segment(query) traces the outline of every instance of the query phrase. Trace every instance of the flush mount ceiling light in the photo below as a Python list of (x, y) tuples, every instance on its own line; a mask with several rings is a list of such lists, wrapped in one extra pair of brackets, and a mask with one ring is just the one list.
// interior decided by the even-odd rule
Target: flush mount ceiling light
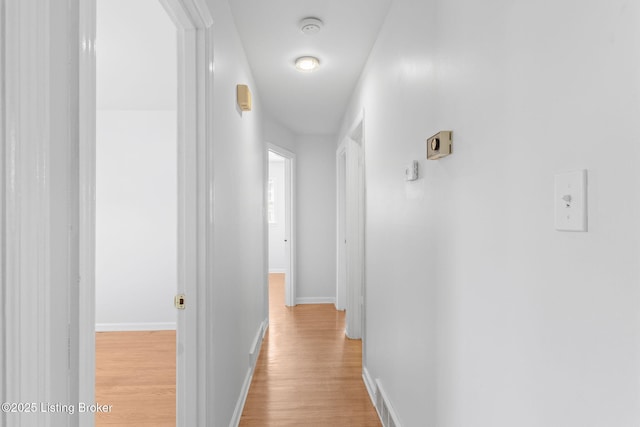
[(318, 58), (311, 56), (304, 56), (296, 59), (295, 64), (297, 70), (304, 72), (310, 72), (316, 70), (319, 66), (320, 62), (319, 62)]
[(313, 17), (309, 17), (304, 19), (300, 22), (300, 31), (306, 35), (310, 35), (318, 33), (322, 29), (323, 23), (320, 19)]

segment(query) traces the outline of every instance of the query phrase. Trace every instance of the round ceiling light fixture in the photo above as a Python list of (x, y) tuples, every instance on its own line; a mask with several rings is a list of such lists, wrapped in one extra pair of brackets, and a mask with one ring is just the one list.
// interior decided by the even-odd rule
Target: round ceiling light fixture
[(304, 72), (310, 72), (316, 70), (319, 66), (320, 63), (318, 58), (311, 56), (304, 56), (296, 59), (295, 64), (297, 70)]
[(323, 27), (323, 23), (320, 19), (313, 17), (309, 17), (304, 19), (300, 22), (300, 31), (306, 35), (310, 35), (318, 33)]

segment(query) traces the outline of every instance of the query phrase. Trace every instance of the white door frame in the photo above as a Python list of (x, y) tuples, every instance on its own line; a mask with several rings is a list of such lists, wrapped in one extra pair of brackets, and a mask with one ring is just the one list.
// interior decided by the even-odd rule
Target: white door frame
[[(296, 306), (296, 237), (295, 232), (296, 208), (295, 184), (296, 168), (296, 154), (273, 143), (267, 143), (267, 159), (269, 150), (270, 151), (284, 158), (285, 162), (284, 168), (285, 170), (285, 259), (285, 306)], [(265, 258), (268, 259), (268, 252)]]
[[(212, 329), (210, 308), (212, 304), (211, 280), (213, 276), (208, 256), (212, 246), (213, 219), (212, 180), (213, 153), (211, 148), (212, 132), (210, 121), (213, 109), (213, 21), (205, 0), (159, 0), (178, 29), (178, 285), (177, 292), (186, 295), (186, 309), (177, 312), (177, 379), (176, 426), (212, 425), (213, 418), (207, 396), (212, 396), (212, 370), (213, 344), (211, 340)], [(80, 314), (79, 324), (80, 330), (79, 351), (80, 361), (86, 361), (79, 369), (79, 402), (93, 402), (95, 383), (95, 179), (95, 27), (95, 0), (83, 0), (80, 15), (81, 40), (80, 67), (80, 111), (86, 115), (80, 122), (80, 267), (81, 275), (79, 300)], [(93, 426), (93, 417), (86, 417), (81, 425)]]
[[(346, 267), (346, 323), (345, 334), (352, 339), (360, 339), (364, 337), (365, 301), (365, 163), (364, 148), (365, 144), (364, 131), (364, 111), (362, 111), (357, 118), (337, 150), (337, 161), (343, 154), (346, 160), (346, 170), (345, 177), (346, 187), (344, 204), (337, 201), (338, 215), (345, 214), (345, 230), (340, 230), (340, 222), (338, 222), (338, 240), (342, 235), (346, 237), (346, 248), (344, 252), (344, 260)], [(337, 281), (337, 286), (342, 285), (341, 281)], [(336, 167), (340, 168), (339, 160)], [(363, 359), (365, 353), (363, 345)], [(342, 290), (338, 290), (339, 295)]]
[(337, 227), (336, 248), (336, 301), (335, 305), (337, 310), (346, 310), (346, 289), (347, 285), (346, 262), (346, 144), (341, 144), (336, 152), (336, 193), (337, 197), (336, 202), (337, 211), (336, 220)]
[[(0, 101), (0, 138), (2, 211), (0, 265), (3, 323), (0, 349), (2, 354), (2, 402), (77, 402), (77, 391), (73, 387), (77, 377), (77, 325), (78, 253), (77, 200), (78, 116), (77, 85), (78, 47), (78, 5), (71, 0), (62, 7), (37, 0), (12, 1), (0, 0), (0, 85), (3, 91)], [(43, 412), (6, 414), (0, 410), (0, 424), (25, 426), (48, 425), (52, 416)], [(73, 426), (74, 415), (62, 413), (56, 416), (59, 424), (67, 421)]]
[[(5, 311), (6, 299), (6, 277), (4, 265), (5, 255), (5, 240), (6, 214), (5, 202), (6, 198), (5, 183), (5, 165), (6, 157), (5, 152), (6, 146), (5, 119), (6, 108), (5, 85), (5, 46), (4, 42), (0, 42), (0, 147), (0, 263), (3, 267), (0, 273), (0, 319), (6, 320)], [(6, 341), (7, 335), (5, 327), (0, 327), (0, 376), (7, 379), (7, 372), (5, 362)], [(5, 19), (5, 8), (4, 1), (0, 1), (0, 40), (6, 40)], [(6, 385), (7, 381), (0, 382), (0, 403), (7, 402), (6, 395)], [(7, 425), (7, 423), (4, 412), (0, 410), (0, 425)]]
[[(5, 53), (5, 41), (7, 36), (7, 32), (5, 26), (5, 1), (0, 1), (0, 40), (4, 40), (0, 45), (0, 141), (3, 141), (0, 145), (0, 264), (3, 268), (0, 274), (0, 319), (7, 319), (5, 308), (7, 299), (6, 290), (5, 252), (6, 238), (6, 190), (5, 169), (7, 141), (5, 129), (5, 114), (7, 110), (5, 91), (4, 89), (6, 80), (5, 65), (6, 56)], [(5, 363), (5, 358), (7, 335), (6, 329), (8, 325), (4, 327), (0, 327), (0, 376), (7, 379), (7, 366)], [(0, 403), (7, 401), (7, 380), (0, 382)], [(0, 424), (6, 427), (7, 423), (4, 412), (0, 410)]]

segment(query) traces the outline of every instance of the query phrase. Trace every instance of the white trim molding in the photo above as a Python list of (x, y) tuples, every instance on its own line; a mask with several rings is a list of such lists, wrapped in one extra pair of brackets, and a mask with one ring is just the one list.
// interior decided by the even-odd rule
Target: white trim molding
[[(32, 0), (11, 1), (1, 0), (0, 5), (2, 16), (2, 78), (0, 84), (3, 89), (1, 145), (3, 156), (2, 202), (3, 234), (2, 263), (4, 348), (3, 377), (5, 383), (3, 402), (57, 402), (71, 404), (77, 402), (77, 393), (74, 388), (77, 337), (73, 323), (77, 316), (74, 297), (78, 287), (77, 167), (78, 133), (77, 71), (78, 67), (78, 0), (68, 0), (63, 8), (48, 1)], [(46, 413), (5, 415), (2, 425), (49, 425), (52, 417)], [(71, 425), (76, 417), (72, 414), (57, 414), (58, 422)]]
[(377, 391), (376, 385), (367, 368), (368, 367), (363, 367), (362, 372), (362, 377), (368, 393), (373, 405), (375, 407), (377, 400), (376, 389)]
[[(79, 260), (80, 280), (78, 292), (78, 355), (95, 354), (95, 241), (95, 222), (96, 218), (95, 203), (95, 179), (96, 93), (95, 89), (96, 81), (96, 5), (95, 0), (86, 0), (79, 3), (80, 20), (79, 45), (79, 100), (81, 108), (79, 110), (79, 211)], [(78, 402), (95, 402), (95, 357), (78, 357)], [(90, 413), (79, 414), (81, 426), (94, 425), (94, 417)], [(93, 318), (93, 322), (87, 320)]]
[(296, 298), (296, 304), (334, 304), (335, 306), (335, 298), (333, 297), (298, 297), (300, 298)]
[(249, 351), (249, 365), (233, 414), (229, 426), (232, 427), (237, 427), (240, 422), (242, 414), (250, 388), (256, 365), (262, 348), (262, 344), (268, 327), (268, 317), (260, 325)]
[[(6, 369), (5, 360), (7, 333), (7, 321), (6, 312), (7, 300), (6, 289), (7, 285), (6, 278), (5, 250), (6, 242), (5, 238), (6, 234), (6, 218), (5, 214), (6, 184), (6, 144), (5, 121), (6, 107), (5, 84), (5, 43), (2, 41), (6, 40), (5, 19), (5, 0), (0, 0), (0, 318), (2, 321), (2, 327), (0, 327), (0, 375), (3, 379), (7, 377), (8, 373)], [(6, 380), (0, 382), (0, 403), (6, 402)], [(0, 425), (7, 425), (5, 414), (0, 410)]]
[(229, 424), (230, 427), (235, 427), (239, 426), (242, 414), (248, 395), (254, 372), (254, 370), (250, 366), (247, 370), (243, 384), (241, 389), (240, 394), (235, 406), (233, 415)]
[[(365, 197), (365, 163), (364, 112), (362, 112), (343, 141), (346, 148), (346, 194), (345, 198), (346, 216), (345, 238), (347, 243), (345, 252), (346, 258), (347, 291), (346, 296), (346, 333), (349, 338), (359, 339), (364, 337), (365, 297), (365, 215), (366, 210)], [(363, 350), (363, 361), (365, 354)]]
[(374, 406), (382, 423), (382, 427), (402, 427), (399, 417), (395, 411), (389, 397), (385, 391), (379, 378), (375, 380), (376, 390), (376, 401)]
[(346, 310), (347, 279), (346, 252), (346, 160), (346, 141), (343, 141), (336, 150), (336, 250), (336, 310), (342, 311)]

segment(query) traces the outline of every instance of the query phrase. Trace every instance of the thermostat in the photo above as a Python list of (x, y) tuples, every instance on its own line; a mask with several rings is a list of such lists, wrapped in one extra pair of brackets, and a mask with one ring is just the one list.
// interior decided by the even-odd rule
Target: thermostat
[(413, 181), (417, 179), (418, 177), (418, 162), (414, 160), (409, 164), (405, 167), (405, 180), (408, 181)]

